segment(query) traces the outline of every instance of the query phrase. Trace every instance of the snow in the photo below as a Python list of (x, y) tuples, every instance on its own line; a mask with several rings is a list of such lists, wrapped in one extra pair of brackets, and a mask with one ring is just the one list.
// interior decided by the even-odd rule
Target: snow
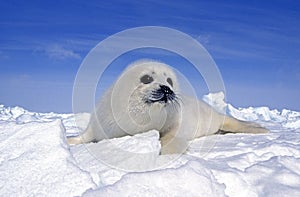
[[(203, 196), (224, 196), (223, 189), (224, 191), (224, 185), (217, 182), (213, 175), (211, 171), (204, 167), (201, 162), (193, 161), (189, 161), (189, 162), (175, 169), (166, 169), (162, 172), (163, 171), (153, 171), (146, 173), (133, 173), (125, 175), (120, 181), (113, 185), (103, 188), (92, 191), (88, 191), (85, 196), (116, 196), (122, 194), (122, 196), (133, 196), (137, 195), (144, 196)], [(200, 187), (203, 189), (194, 189)]]
[(1, 196), (6, 196), (17, 195), (21, 196), (28, 195), (40, 195), (44, 196), (49, 194), (54, 195), (79, 195), (83, 193), (87, 187), (93, 187), (94, 183), (88, 173), (81, 170), (76, 164), (70, 153), (63, 136), (65, 131), (63, 126), (60, 120), (56, 120), (48, 123), (39, 123), (17, 124), (13, 122), (4, 123), (0, 124), (0, 129), (1, 133), (0, 137), (1, 141), (0, 145), (1, 149), (0, 162), (0, 182), (1, 188), (0, 190)]
[(250, 121), (264, 122), (268, 122), (277, 123), (287, 128), (295, 129), (300, 128), (300, 112), (292, 111), (284, 108), (281, 112), (276, 109), (271, 110), (267, 107), (260, 107), (238, 108), (238, 109), (229, 104), (224, 101), (226, 99), (222, 91), (218, 93), (210, 94), (203, 96), (203, 100), (209, 104), (215, 107), (216, 110), (222, 113), (232, 116), (241, 120)]
[(212, 105), (219, 111), (242, 120), (254, 121), (264, 125), (272, 131), (267, 134), (254, 135), (248, 134), (232, 134), (208, 136), (193, 140), (187, 152), (182, 155), (159, 155), (160, 145), (158, 132), (154, 130), (133, 136), (105, 140), (95, 143), (70, 146), (66, 143), (66, 136), (73, 136), (84, 130), (88, 122), (90, 115), (86, 113), (76, 114), (64, 114), (31, 112), (19, 107), (6, 107), (0, 104), (0, 196), (102, 196), (236, 196), (300, 196), (300, 112), (285, 109), (281, 111), (264, 107), (236, 108), (225, 102), (223, 93), (217, 93), (204, 96), (203, 100)]

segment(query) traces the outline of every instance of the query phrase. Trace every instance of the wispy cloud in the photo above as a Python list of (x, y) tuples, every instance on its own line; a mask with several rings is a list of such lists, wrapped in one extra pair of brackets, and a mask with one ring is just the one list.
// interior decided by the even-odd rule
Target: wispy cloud
[(203, 34), (201, 35), (200, 35), (196, 38), (200, 43), (205, 45), (210, 43), (211, 39), (210, 41), (211, 38), (211, 35), (207, 34)]
[[(295, 42), (286, 35), (282, 35), (277, 32), (264, 29), (256, 29), (251, 26), (248, 27), (241, 24), (237, 24), (233, 25), (232, 23), (227, 25), (231, 29), (235, 30), (231, 32), (212, 32), (208, 34), (199, 35), (196, 39), (206, 47), (216, 58), (227, 59), (241, 59), (250, 58), (253, 60), (270, 60), (274, 61), (282, 58), (282, 53), (281, 48), (277, 48), (282, 45), (281, 41), (286, 40), (287, 43)], [(235, 26), (235, 28), (232, 27)]]
[(61, 60), (68, 59), (81, 59), (81, 58), (80, 54), (70, 49), (67, 49), (62, 46), (58, 44), (55, 44), (45, 48), (45, 52), (50, 58), (55, 59)]

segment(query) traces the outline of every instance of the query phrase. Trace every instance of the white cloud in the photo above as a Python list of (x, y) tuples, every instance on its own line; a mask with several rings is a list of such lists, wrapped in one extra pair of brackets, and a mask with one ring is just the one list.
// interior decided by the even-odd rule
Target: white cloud
[(195, 39), (197, 40), (202, 44), (209, 44), (210, 42), (211, 36), (207, 34), (202, 34), (204, 35), (200, 35)]
[(77, 53), (72, 50), (64, 48), (63, 46), (57, 44), (49, 46), (45, 50), (46, 54), (51, 58), (55, 59), (59, 59), (60, 60), (72, 58), (73, 59), (81, 59), (81, 58), (80, 54)]

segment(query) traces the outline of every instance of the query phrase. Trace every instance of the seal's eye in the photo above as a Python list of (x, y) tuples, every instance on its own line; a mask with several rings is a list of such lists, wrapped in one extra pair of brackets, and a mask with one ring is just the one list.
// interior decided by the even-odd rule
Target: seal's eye
[(141, 77), (140, 81), (145, 84), (149, 84), (149, 83), (153, 82), (153, 78), (152, 77), (148, 75), (143, 75), (145, 76)]
[(173, 82), (171, 78), (167, 78), (167, 82), (173, 87)]

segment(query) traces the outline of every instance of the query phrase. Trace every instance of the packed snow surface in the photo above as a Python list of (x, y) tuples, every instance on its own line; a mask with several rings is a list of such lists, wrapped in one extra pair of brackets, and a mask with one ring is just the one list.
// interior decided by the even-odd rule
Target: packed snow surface
[(154, 130), (133, 136), (128, 136), (83, 145), (69, 146), (66, 142), (66, 136), (73, 136), (84, 130), (88, 122), (90, 115), (86, 113), (74, 114), (37, 113), (28, 111), (20, 107), (6, 107), (0, 104), (0, 196), (144, 196), (261, 196), (300, 196), (300, 113), (285, 109), (280, 111), (262, 107), (236, 108), (224, 102), (224, 95), (220, 93), (205, 95), (203, 100), (214, 106), (217, 110), (239, 119), (258, 122), (269, 129), (271, 133), (258, 135), (250, 134), (232, 134), (208, 136), (193, 140), (187, 152), (182, 155), (159, 155), (160, 148), (159, 133)]

